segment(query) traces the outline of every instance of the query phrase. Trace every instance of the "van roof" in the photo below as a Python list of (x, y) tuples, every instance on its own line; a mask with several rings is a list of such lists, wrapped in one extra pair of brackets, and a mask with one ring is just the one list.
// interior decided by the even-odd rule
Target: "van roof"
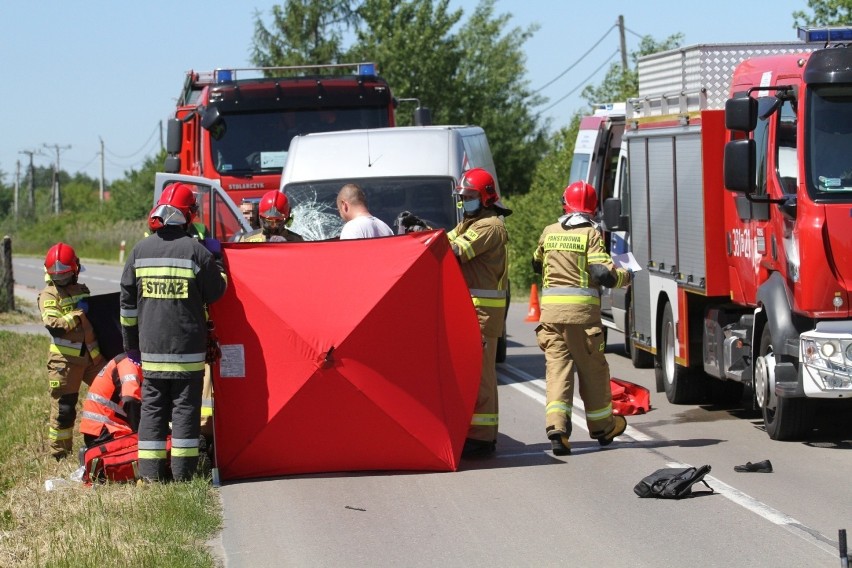
[(481, 135), (485, 132), (478, 126), (451, 126), (424, 126), (396, 127), (315, 133), (298, 136), (293, 139), (282, 179), (282, 185), (286, 183), (316, 180), (320, 172), (323, 179), (406, 176), (445, 176), (454, 177), (463, 170), (464, 153), (461, 139), (466, 136)]

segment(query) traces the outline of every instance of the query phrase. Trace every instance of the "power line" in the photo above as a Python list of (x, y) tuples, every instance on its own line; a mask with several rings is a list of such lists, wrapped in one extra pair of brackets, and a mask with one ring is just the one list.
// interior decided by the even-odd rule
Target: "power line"
[(620, 53), (620, 49), (616, 49), (608, 58), (587, 77), (583, 81), (570, 91), (547, 107), (538, 112), (538, 116), (551, 109), (582, 87), (616, 56)]
[(115, 158), (120, 159), (129, 159), (134, 157), (147, 149), (151, 141), (160, 129), (159, 122), (155, 127), (146, 141), (138, 150), (133, 153), (129, 155), (119, 155), (106, 149), (107, 153)]
[(606, 30), (603, 36), (594, 44), (576, 61), (563, 71), (556, 77), (541, 87), (532, 92), (531, 94), (535, 94), (549, 86), (562, 77), (579, 63), (606, 38), (609, 34), (616, 26), (615, 24)]
[(624, 29), (637, 37), (641, 39), (642, 39), (647, 36), (645, 36), (641, 35), (628, 28), (627, 29), (626, 25)]

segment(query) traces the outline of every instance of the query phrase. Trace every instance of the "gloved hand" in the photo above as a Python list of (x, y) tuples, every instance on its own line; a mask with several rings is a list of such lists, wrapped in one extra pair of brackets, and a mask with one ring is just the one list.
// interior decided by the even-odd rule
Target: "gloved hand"
[(84, 299), (82, 299), (78, 301), (76, 305), (77, 309), (81, 310), (84, 314), (87, 314), (89, 308), (88, 301)]
[(221, 257), (222, 252), (221, 243), (218, 239), (208, 237), (201, 241), (202, 245), (217, 258)]
[(414, 215), (408, 211), (404, 211), (399, 214), (398, 219), (399, 225), (407, 229), (411, 229), (413, 227), (420, 227), (425, 228), (428, 226), (420, 218)]
[(141, 352), (137, 349), (126, 350), (125, 354), (129, 360), (138, 366), (141, 366)]

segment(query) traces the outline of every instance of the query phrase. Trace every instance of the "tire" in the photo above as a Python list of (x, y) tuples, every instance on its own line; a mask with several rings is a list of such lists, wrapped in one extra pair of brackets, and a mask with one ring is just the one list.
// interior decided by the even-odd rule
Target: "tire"
[(626, 310), (625, 317), (624, 344), (625, 351), (631, 360), (634, 368), (651, 368), (654, 364), (654, 358), (652, 354), (646, 351), (634, 347), (631, 335), (633, 330), (632, 305)]
[(754, 389), (763, 417), (765, 429), (771, 439), (780, 441), (801, 440), (812, 428), (813, 406), (812, 401), (805, 398), (777, 398), (774, 393), (774, 372), (775, 360), (773, 344), (769, 325), (765, 325), (761, 337), (760, 345), (754, 368)]
[(660, 328), (657, 353), (655, 364), (655, 372), (658, 382), (662, 382), (668, 401), (674, 404), (688, 404), (697, 402), (701, 399), (705, 384), (701, 377), (689, 374), (689, 370), (678, 365), (675, 359), (675, 325), (670, 302), (666, 303)]

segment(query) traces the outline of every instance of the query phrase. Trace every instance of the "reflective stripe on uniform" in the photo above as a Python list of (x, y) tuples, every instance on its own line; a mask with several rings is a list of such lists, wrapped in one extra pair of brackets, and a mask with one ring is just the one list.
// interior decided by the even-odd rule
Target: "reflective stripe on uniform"
[(83, 342), (74, 342), (60, 338), (54, 337), (52, 339), (52, 343), (49, 347), (50, 352), (56, 353), (67, 356), (80, 356), (83, 345)]
[(475, 306), (488, 307), (506, 307), (506, 290), (495, 290), (475, 289), (471, 288), (469, 291)]
[(126, 427), (126, 426), (115, 422), (111, 420), (107, 417), (103, 415), (87, 411), (82, 411), (81, 417), (92, 421), (104, 424), (115, 426), (121, 428)]
[(607, 253), (603, 252), (596, 252), (588, 254), (588, 264), (605, 264), (611, 261), (611, 257)]
[(138, 309), (125, 309), (121, 308), (120, 311), (120, 322), (122, 326), (128, 327), (132, 327), (137, 325), (138, 317)]
[(160, 372), (188, 372), (203, 371), (205, 367), (204, 361), (195, 363), (156, 363), (142, 361), (142, 367), (143, 371)]
[(202, 399), (201, 414), (202, 417), (208, 417), (213, 416), (214, 411), (213, 408), (213, 399), (209, 398), (204, 398), (206, 399)]
[(73, 428), (61, 429), (49, 428), (49, 440), (69, 440), (73, 438)]
[(588, 421), (600, 420), (605, 419), (612, 415), (612, 405), (610, 404), (605, 408), (597, 410), (586, 410), (586, 416)]
[(134, 266), (136, 277), (145, 276), (176, 276), (190, 278), (194, 278), (196, 274), (200, 271), (200, 267), (196, 263), (190, 259), (172, 258), (148, 258), (144, 259), (136, 259)]
[(173, 457), (197, 457), (199, 454), (199, 441), (197, 438), (191, 439), (186, 439), (172, 438), (172, 447), (171, 452)]
[(471, 425), (476, 426), (498, 426), (498, 414), (473, 414), (471, 422)]
[(541, 304), (583, 304), (600, 305), (599, 293), (596, 289), (581, 287), (545, 287), (542, 292)]
[(142, 367), (143, 371), (165, 371), (182, 372), (203, 371), (206, 357), (206, 353), (174, 354), (166, 354), (142, 353)]
[(140, 441), (138, 443), (138, 459), (167, 459), (167, 443), (165, 440), (159, 441)]
[(572, 406), (562, 401), (553, 401), (548, 403), (546, 407), (546, 414), (557, 413), (562, 413), (570, 417), (572, 412)]
[(117, 404), (111, 400), (104, 397), (96, 393), (89, 392), (86, 398), (94, 402), (102, 405), (111, 409), (117, 414), (122, 416), (126, 416), (126, 414), (121, 406)]

